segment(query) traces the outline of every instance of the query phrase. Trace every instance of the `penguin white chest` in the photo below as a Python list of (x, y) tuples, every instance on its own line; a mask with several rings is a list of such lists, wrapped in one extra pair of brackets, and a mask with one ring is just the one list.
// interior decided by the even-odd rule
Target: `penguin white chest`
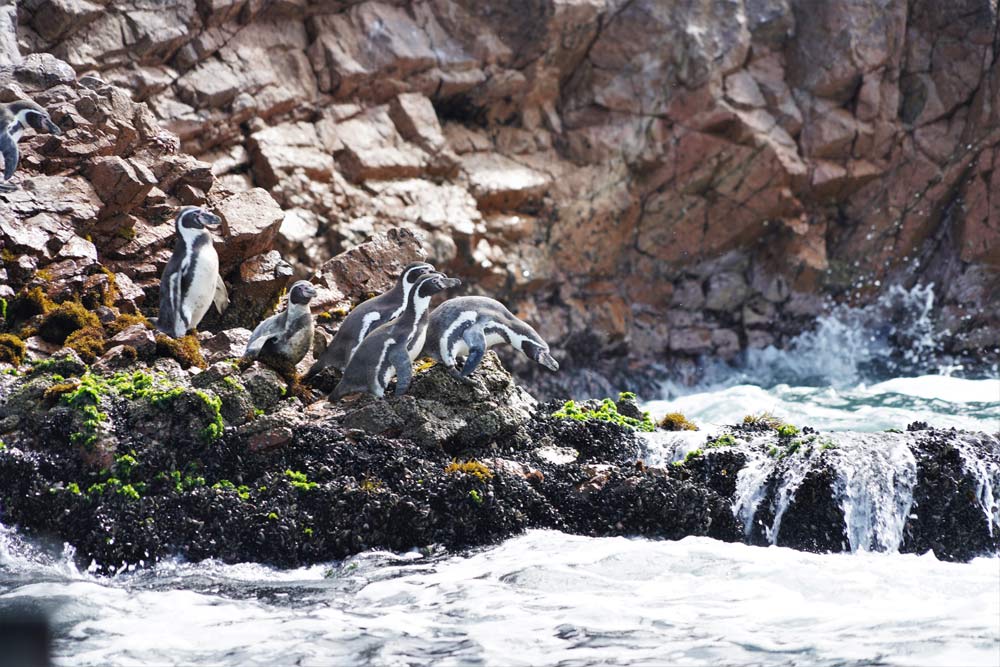
[(202, 247), (192, 261), (193, 266), (186, 267), (192, 278), (189, 288), (182, 302), (182, 307), (187, 320), (192, 328), (196, 327), (207, 312), (212, 303), (219, 275), (219, 259), (214, 247), (209, 243)]
[(427, 327), (425, 326), (413, 340), (411, 340), (407, 348), (407, 351), (411, 361), (415, 361), (420, 354), (424, 347), (427, 335)]

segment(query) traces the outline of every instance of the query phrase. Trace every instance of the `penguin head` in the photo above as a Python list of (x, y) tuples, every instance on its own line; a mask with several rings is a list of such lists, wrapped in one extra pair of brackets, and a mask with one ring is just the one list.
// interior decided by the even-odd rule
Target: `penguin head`
[(49, 113), (42, 107), (36, 103), (30, 100), (19, 100), (8, 105), (9, 110), (19, 121), (30, 126), (37, 131), (59, 135), (63, 132), (56, 124), (52, 122)]
[(316, 296), (317, 292), (314, 286), (309, 282), (305, 280), (300, 280), (293, 284), (289, 292), (289, 302), (298, 305), (304, 305), (308, 304), (310, 300)]
[(527, 356), (543, 366), (554, 372), (559, 370), (559, 364), (551, 355), (547, 345), (536, 342), (529, 339), (521, 342), (521, 349)]
[(435, 267), (431, 264), (424, 262), (415, 262), (407, 265), (404, 269), (400, 276), (400, 282), (405, 290), (409, 289), (418, 282), (421, 277), (427, 274), (435, 271)]
[(175, 222), (176, 230), (179, 235), (186, 239), (194, 238), (201, 235), (207, 227), (213, 227), (219, 225), (221, 221), (219, 217), (202, 208), (195, 206), (186, 206), (181, 208), (176, 217)]
[(457, 278), (450, 278), (441, 272), (433, 271), (425, 274), (418, 279), (415, 296), (418, 298), (428, 298), (437, 293), (461, 285), (461, 280)]

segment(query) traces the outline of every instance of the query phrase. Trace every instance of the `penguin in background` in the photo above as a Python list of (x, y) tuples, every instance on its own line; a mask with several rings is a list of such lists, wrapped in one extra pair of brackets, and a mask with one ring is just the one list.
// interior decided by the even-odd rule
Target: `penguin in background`
[(38, 104), (30, 100), (18, 100), (7, 104), (0, 104), (0, 153), (3, 157), (4, 163), (4, 182), (0, 184), (0, 192), (10, 192), (17, 190), (19, 186), (10, 182), (19, 164), (19, 152), (17, 144), (26, 126), (30, 126), (36, 130), (58, 135), (62, 133), (61, 129), (52, 122), (48, 112)]
[[(550, 353), (548, 345), (532, 327), (515, 316), (500, 302), (488, 297), (466, 296), (446, 300), (430, 314), (423, 354), (444, 365), (449, 374), (462, 382), (470, 383), (472, 374), (489, 348), (501, 344), (509, 344), (536, 362), (554, 372), (559, 369), (559, 365)], [(457, 367), (458, 358), (465, 356), (465, 361), (460, 372)]]
[(343, 371), (364, 339), (379, 326), (400, 316), (407, 306), (408, 296), (412, 288), (421, 277), (435, 270), (434, 266), (425, 262), (414, 262), (406, 266), (391, 290), (365, 301), (352, 310), (344, 320), (333, 339), (324, 351), (303, 377), (305, 382), (327, 368)]
[(427, 329), (430, 302), (434, 294), (461, 285), (461, 281), (436, 271), (421, 276), (411, 290), (405, 309), (399, 317), (380, 326), (363, 341), (351, 358), (339, 383), (330, 396), (334, 400), (352, 393), (367, 392), (379, 398), (384, 397), (386, 387), (394, 376), (397, 380), (395, 395), (402, 396), (407, 390), (412, 378), (412, 364), (423, 348)]
[(314, 328), (309, 303), (318, 293), (312, 284), (305, 280), (300, 280), (295, 283), (289, 291), (286, 309), (262, 321), (253, 331), (243, 356), (244, 360), (258, 360), (282, 372), (293, 373), (296, 365), (304, 358), (312, 345)]
[(162, 274), (160, 288), (160, 304), (156, 325), (158, 330), (174, 338), (179, 338), (198, 325), (213, 303), (221, 314), (230, 305), (226, 288), (219, 271), (219, 261), (208, 228), (218, 226), (221, 221), (219, 217), (200, 207), (186, 206), (179, 211), (175, 220), (177, 239), (173, 253)]

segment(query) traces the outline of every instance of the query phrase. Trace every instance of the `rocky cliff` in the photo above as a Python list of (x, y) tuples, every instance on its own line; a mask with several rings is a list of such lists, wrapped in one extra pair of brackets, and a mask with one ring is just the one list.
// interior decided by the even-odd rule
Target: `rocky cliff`
[(153, 313), (157, 276), (169, 251), (171, 213), (179, 204), (208, 203), (224, 216), (223, 271), (236, 296), (234, 311), (202, 328), (252, 327), (291, 275), (311, 276), (326, 288), (317, 307), (343, 307), (384, 284), (396, 264), (347, 280), (351, 267), (323, 263), (374, 233), (398, 227), (421, 233), (428, 257), (478, 291), (503, 299), (548, 338), (563, 369), (560, 386), (535, 384), (544, 391), (602, 392), (650, 373), (652, 363), (688, 365), (701, 356), (731, 360), (746, 349), (785, 345), (833, 301), (865, 305), (893, 285), (933, 284), (936, 326), (945, 351), (980, 362), (997, 359), (1000, 342), (1000, 208), (992, 195), (1000, 134), (997, 11), (988, 0), (890, 2), (857, 0), (820, 6), (805, 0), (657, 1), (649, 0), (533, 0), (524, 2), (272, 0), (25, 0), (0, 11), (0, 65), (6, 65), (2, 100), (28, 94), (49, 108), (66, 134), (27, 140), (19, 191), (0, 204), (3, 299), (39, 284), (55, 299), (99, 287), (115, 274), (115, 306)]

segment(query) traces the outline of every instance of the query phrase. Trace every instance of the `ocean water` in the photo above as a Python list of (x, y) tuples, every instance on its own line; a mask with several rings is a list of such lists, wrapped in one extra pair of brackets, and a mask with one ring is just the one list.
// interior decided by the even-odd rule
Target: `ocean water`
[(533, 531), (492, 548), (451, 556), (368, 553), (337, 563), (283, 572), (256, 565), (162, 563), (153, 569), (99, 581), (58, 562), (44, 566), (6, 553), (0, 607), (44, 610), (53, 616), (57, 665), (734, 665), (996, 665), (1000, 654), (1000, 568), (996, 559), (982, 558), (967, 564), (942, 563), (932, 557), (877, 554), (822, 555), (689, 538), (674, 542), (619, 538), (584, 538), (547, 531)]
[[(536, 530), (491, 547), (460, 554), (366, 552), (346, 560), (286, 571), (249, 564), (162, 562), (150, 568), (102, 578), (76, 568), (70, 547), (29, 543), (13, 528), (0, 526), (0, 614), (44, 614), (51, 619), (57, 665), (628, 665), (1000, 665), (1000, 557), (983, 557), (966, 564), (896, 553), (912, 465), (905, 448), (871, 447), (881, 431), (921, 420), (942, 427), (1000, 432), (1000, 382), (995, 369), (968, 370), (935, 364), (934, 347), (921, 320), (909, 324), (911, 358), (894, 353), (883, 337), (899, 333), (866, 328), (864, 313), (851, 312), (829, 317), (788, 352), (763, 351), (746, 359), (740, 368), (718, 368), (698, 387), (664, 384), (662, 395), (645, 404), (654, 414), (679, 410), (703, 427), (700, 432), (652, 436), (645, 456), (660, 465), (682, 456), (714, 430), (751, 412), (769, 411), (795, 424), (844, 433), (841, 501), (849, 511), (850, 553), (816, 554), (691, 538), (674, 541), (581, 537)], [(980, 502), (1000, 530), (1000, 471), (969, 459), (981, 479)], [(741, 480), (734, 514), (747, 521), (770, 457), (760, 457)], [(900, 297), (926, 303), (927, 294), (918, 290)], [(896, 374), (876, 376), (875, 367), (892, 367)], [(768, 533), (776, 537), (780, 529), (780, 511)], [(871, 450), (868, 460), (849, 454)], [(787, 480), (787, 492), (793, 495), (795, 478)]]

